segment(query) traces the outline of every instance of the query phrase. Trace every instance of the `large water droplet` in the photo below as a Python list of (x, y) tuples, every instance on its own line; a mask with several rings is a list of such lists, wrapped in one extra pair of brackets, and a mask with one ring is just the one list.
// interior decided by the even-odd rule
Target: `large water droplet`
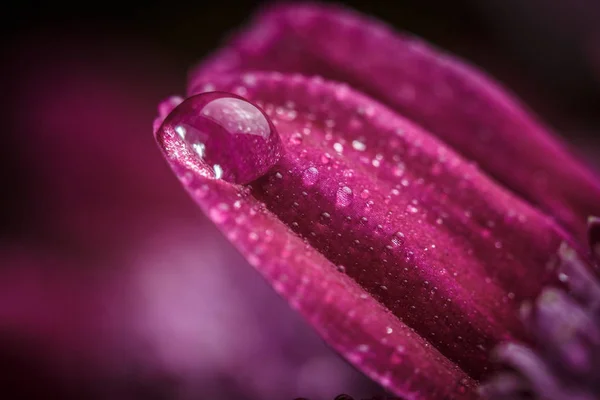
[(159, 134), (173, 134), (183, 141), (193, 154), (214, 171), (213, 177), (234, 183), (246, 184), (264, 175), (277, 163), (283, 152), (280, 138), (273, 124), (261, 109), (244, 99), (233, 94), (221, 92), (210, 92), (193, 96), (185, 100), (168, 115), (160, 128)]

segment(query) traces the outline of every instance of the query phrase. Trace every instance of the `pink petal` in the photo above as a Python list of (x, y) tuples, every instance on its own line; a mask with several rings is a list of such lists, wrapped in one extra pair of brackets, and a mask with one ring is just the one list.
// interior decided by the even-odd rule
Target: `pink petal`
[(544, 126), (527, 112), (519, 102), (483, 73), (453, 56), (442, 52), (416, 38), (399, 34), (380, 22), (336, 6), (294, 4), (273, 7), (257, 17), (254, 22), (209, 61), (200, 65), (192, 74), (190, 81), (191, 92), (196, 92), (206, 77), (229, 72), (269, 70), (317, 75), (347, 83), (378, 99), (431, 131), (466, 157), (478, 163), (485, 171), (534, 204), (553, 215), (581, 240), (585, 237), (587, 215), (600, 213), (600, 185), (596, 177), (565, 149), (564, 145)]
[(334, 348), (374, 379), (402, 396), (426, 398), (471, 396), (470, 391), (458, 394), (456, 383), (462, 380), (468, 388), (474, 383), (456, 365), (476, 378), (486, 371), (488, 349), (503, 339), (522, 336), (512, 303), (536, 296), (544, 284), (557, 279), (545, 269), (549, 256), (566, 236), (551, 220), (487, 178), (484, 174), (422, 129), (378, 103), (343, 85), (278, 72), (237, 75), (215, 75), (196, 86), (235, 92), (263, 105), (278, 130), (287, 152), (269, 173), (246, 187), (214, 179), (206, 166), (174, 132), (168, 118), (156, 138), (177, 175), (204, 211), (244, 255), (295, 308), (299, 310)]

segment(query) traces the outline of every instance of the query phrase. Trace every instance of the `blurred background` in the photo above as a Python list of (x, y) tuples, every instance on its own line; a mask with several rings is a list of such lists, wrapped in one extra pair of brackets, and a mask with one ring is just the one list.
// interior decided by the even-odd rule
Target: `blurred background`
[[(188, 69), (221, 43), (232, 30), (242, 25), (262, 1), (170, 2), (35, 2), (26, 0), (3, 5), (2, 38), (4, 53), (0, 83), (3, 95), (0, 228), (0, 386), (22, 398), (175, 399), (291, 399), (298, 396), (325, 400), (343, 392), (365, 397), (383, 392), (333, 354), (262, 280), (197, 211), (166, 166), (153, 141), (151, 129), (158, 102), (171, 94), (183, 94)], [(600, 3), (596, 0), (408, 0), (400, 1), (345, 1), (348, 5), (422, 37), (479, 65), (517, 94), (593, 164), (600, 168)]]

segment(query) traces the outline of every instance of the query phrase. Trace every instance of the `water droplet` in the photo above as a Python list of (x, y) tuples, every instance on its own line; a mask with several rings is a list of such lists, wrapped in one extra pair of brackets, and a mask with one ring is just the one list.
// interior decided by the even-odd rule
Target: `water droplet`
[(319, 172), (317, 168), (315, 167), (311, 167), (307, 169), (304, 172), (302, 177), (304, 184), (309, 185), (309, 186), (315, 184), (317, 180)]
[(264, 112), (255, 105), (236, 95), (222, 92), (211, 92), (193, 96), (185, 100), (168, 115), (156, 135), (163, 138), (167, 135), (171, 135), (184, 142), (193, 156), (214, 173), (215, 178), (238, 184), (246, 184), (264, 175), (277, 163), (283, 152), (280, 138), (275, 128)]
[(209, 216), (214, 222), (218, 224), (222, 223), (226, 220), (227, 216), (226, 210), (221, 207), (212, 207), (209, 212)]
[(407, 207), (407, 211), (414, 214), (414, 213), (418, 213), (418, 208), (412, 205), (408, 205)]
[(299, 145), (302, 143), (303, 137), (301, 133), (297, 132), (290, 136), (289, 142), (294, 145)]
[(353, 194), (352, 190), (348, 187), (346, 186), (342, 186), (344, 187), (339, 188), (336, 195), (336, 204), (339, 206), (343, 207), (347, 206), (352, 202)]
[(352, 142), (352, 146), (355, 150), (360, 151), (365, 151), (366, 149), (366, 144), (359, 140), (355, 140)]
[(403, 175), (405, 171), (406, 166), (402, 163), (399, 163), (393, 167), (392, 169), (393, 175), (399, 177)]
[(368, 345), (364, 344), (360, 344), (357, 348), (358, 351), (362, 353), (365, 353), (369, 351), (370, 347)]
[(401, 232), (397, 231), (392, 237), (392, 243), (396, 246), (400, 246), (404, 243), (405, 235)]
[(564, 282), (568, 282), (569, 278), (568, 275), (567, 275), (563, 273), (559, 273), (558, 277), (560, 281), (564, 283)]

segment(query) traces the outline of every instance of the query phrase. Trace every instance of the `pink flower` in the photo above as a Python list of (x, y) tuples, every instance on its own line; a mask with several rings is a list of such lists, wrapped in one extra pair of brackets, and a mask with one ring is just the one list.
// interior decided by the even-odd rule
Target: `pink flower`
[[(427, 399), (464, 399), (477, 397), (478, 382), (491, 376), (493, 364), (489, 356), (492, 349), (502, 342), (531, 341), (536, 336), (523, 326), (516, 311), (520, 306), (548, 293), (548, 287), (564, 287), (586, 296), (583, 308), (596, 298), (592, 268), (586, 260), (587, 216), (600, 213), (600, 182), (549, 131), (506, 92), (480, 72), (418, 40), (394, 33), (381, 23), (341, 8), (309, 4), (276, 6), (261, 13), (250, 26), (193, 71), (188, 82), (188, 99), (172, 98), (163, 103), (155, 127), (157, 141), (176, 175), (204, 212), (246, 258), (296, 310), (300, 312), (332, 347), (374, 380), (401, 397)], [(526, 366), (512, 364), (525, 372), (527, 388), (545, 394)], [(559, 387), (566, 383), (549, 372), (545, 375)], [(580, 293), (575, 282), (588, 288)]]

